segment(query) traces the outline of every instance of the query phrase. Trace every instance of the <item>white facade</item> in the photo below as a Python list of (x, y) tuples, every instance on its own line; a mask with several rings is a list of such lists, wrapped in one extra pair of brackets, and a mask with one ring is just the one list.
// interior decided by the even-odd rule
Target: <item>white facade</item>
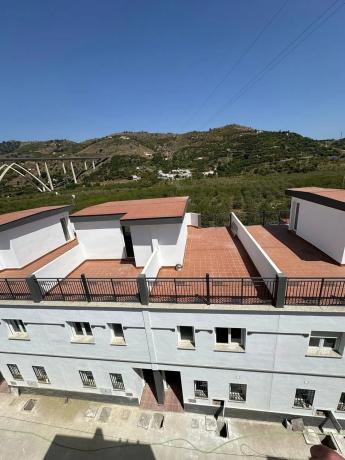
[[(172, 266), (183, 263), (184, 254), (187, 236), (187, 226), (191, 219), (190, 214), (186, 214), (182, 223), (159, 223), (159, 218), (157, 224), (146, 224), (139, 221), (135, 224), (129, 224), (132, 240), (136, 267), (144, 267), (153, 252), (155, 248), (159, 248), (162, 266)], [(98, 220), (95, 218), (90, 218), (90, 220), (74, 221), (74, 225), (79, 243), (83, 248), (86, 259), (123, 259), (127, 257), (122, 229), (122, 225), (126, 225), (126, 221), (121, 224), (120, 218), (113, 218)]]
[[(291, 202), (290, 221), (290, 229), (296, 230), (296, 234), (315, 246), (322, 251), (341, 264), (345, 264), (345, 212), (340, 210), (336, 209), (316, 203), (293, 197)], [(295, 225), (297, 207), (298, 205), (298, 212), (297, 225)]]
[(74, 238), (73, 228), (69, 221), (69, 216), (66, 210), (61, 212), (51, 215), (10, 228), (0, 232), (0, 269), (19, 268), (23, 267), (35, 260), (66, 243), (66, 239), (60, 221), (61, 218), (65, 218), (68, 224), (70, 239)]
[[(214, 410), (213, 399), (224, 400), (227, 408), (234, 413), (238, 410), (262, 411), (273, 414), (292, 414), (296, 416), (314, 416), (316, 410), (335, 410), (338, 419), (345, 419), (345, 412), (337, 411), (339, 400), (345, 388), (344, 357), (340, 355), (336, 358), (307, 356), (309, 339), (312, 331), (329, 331), (342, 333), (345, 329), (345, 315), (341, 313), (285, 311), (272, 308), (261, 311), (240, 310), (233, 307), (213, 308), (211, 312), (204, 308), (181, 306), (176, 310), (169, 308), (150, 308), (99, 306), (95, 307), (69, 305), (35, 306), (35, 309), (9, 306), (0, 308), (0, 371), (10, 384), (16, 386), (84, 393), (86, 395), (110, 395), (125, 398), (131, 403), (140, 401), (144, 384), (141, 369), (150, 369), (180, 372), (184, 405), (189, 410)], [(215, 349), (215, 331), (217, 327), (241, 328), (245, 330), (245, 343), (243, 352), (219, 351)], [(73, 342), (70, 323), (74, 321), (90, 322), (93, 336), (91, 342)], [(190, 326), (194, 327), (195, 349), (178, 348), (178, 326)], [(314, 402), (311, 408), (294, 408), (295, 389), (315, 390)], [(24, 322), (28, 336), (23, 340), (9, 338), (9, 331), (5, 319), (20, 319)], [(229, 401), (229, 387), (231, 383), (247, 385), (246, 401)], [(112, 345), (110, 323), (122, 323), (126, 345)], [(194, 380), (206, 381), (208, 385), (208, 398), (195, 398)], [(96, 388), (84, 388), (78, 371), (92, 371), (96, 384)], [(38, 383), (31, 366), (43, 366), (51, 383)], [(124, 390), (114, 390), (111, 385), (109, 373), (121, 374), (124, 384)], [(17, 364), (24, 381), (15, 381), (9, 371), (7, 364)]]

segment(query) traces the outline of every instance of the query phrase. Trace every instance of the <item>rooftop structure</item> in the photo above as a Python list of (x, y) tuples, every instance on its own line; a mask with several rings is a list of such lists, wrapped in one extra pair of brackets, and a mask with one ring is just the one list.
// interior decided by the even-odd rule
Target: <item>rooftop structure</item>
[(146, 410), (198, 412), (213, 415), (224, 409), (224, 415), (273, 420), (302, 416), (306, 422), (322, 422), (329, 411), (345, 426), (345, 400), (343, 366), (345, 351), (345, 266), (341, 259), (344, 249), (344, 211), (334, 204), (335, 191), (330, 192), (331, 202), (293, 192), (290, 218), (280, 213), (276, 224), (272, 225), (272, 216), (262, 225), (246, 226), (236, 214), (229, 212), (229, 226), (201, 228), (200, 214), (187, 212), (188, 197), (111, 202), (86, 208), (68, 217), (68, 206), (39, 212), (16, 221), (17, 226), (0, 231), (0, 329), (1, 354), (0, 371), (13, 391), (51, 392), (66, 397), (106, 399), (113, 402), (140, 406)]

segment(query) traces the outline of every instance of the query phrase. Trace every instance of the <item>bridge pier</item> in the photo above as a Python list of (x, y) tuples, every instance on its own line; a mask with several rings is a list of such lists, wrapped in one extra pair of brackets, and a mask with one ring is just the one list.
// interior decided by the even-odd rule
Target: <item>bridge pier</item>
[(86, 172), (88, 169), (87, 163), (88, 162), (84, 161), (84, 168)]
[(62, 167), (64, 175), (66, 175), (67, 174), (66, 169), (64, 162), (62, 162)]
[(47, 174), (48, 183), (49, 183), (51, 191), (55, 189), (54, 188), (51, 178), (49, 171), (48, 166), (46, 162), (44, 162), (46, 174)]
[(36, 168), (38, 176), (41, 177), (41, 173), (40, 168), (38, 163), (36, 163)]
[(74, 169), (73, 162), (73, 161), (70, 162), (71, 170), (72, 174), (74, 183), (77, 184), (77, 181)]
[(95, 169), (95, 162), (96, 161), (92, 160), (92, 167), (94, 171)]

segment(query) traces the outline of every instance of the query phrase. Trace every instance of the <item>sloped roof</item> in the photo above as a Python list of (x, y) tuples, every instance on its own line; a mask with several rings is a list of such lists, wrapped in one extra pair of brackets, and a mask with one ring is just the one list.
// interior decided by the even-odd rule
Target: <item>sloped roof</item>
[(325, 206), (332, 207), (336, 209), (345, 210), (345, 190), (343, 189), (322, 188), (318, 187), (304, 187), (300, 188), (291, 188), (286, 191), (287, 194), (291, 196), (324, 205)]
[(64, 208), (72, 208), (68, 205), (61, 205), (59, 206), (47, 206), (29, 209), (7, 213), (0, 215), (0, 230), (3, 230), (2, 226), (8, 227), (15, 223), (18, 224), (25, 223), (29, 219), (35, 217), (35, 220), (41, 217), (45, 217), (45, 215), (55, 213), (55, 211), (60, 210)]
[(72, 218), (101, 216), (122, 215), (120, 219), (123, 221), (134, 220), (152, 219), (173, 218), (180, 218), (184, 216), (189, 197), (169, 197), (165, 198), (161, 198), (134, 200), (120, 201), (109, 202), (85, 208), (71, 215)]

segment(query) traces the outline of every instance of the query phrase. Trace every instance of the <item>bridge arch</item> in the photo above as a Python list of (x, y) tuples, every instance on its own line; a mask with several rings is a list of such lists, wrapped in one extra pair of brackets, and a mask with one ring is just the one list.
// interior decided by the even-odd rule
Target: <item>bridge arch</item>
[(0, 172), (1, 170), (0, 179), (0, 183), (4, 177), (7, 173), (7, 172), (11, 170), (20, 175), (24, 177), (24, 176), (28, 175), (34, 180), (34, 184), (39, 191), (42, 192), (48, 191), (51, 192), (53, 188), (51, 188), (43, 182), (40, 178), (36, 176), (27, 169), (19, 164), (18, 164), (14, 162), (10, 164), (4, 164), (0, 166)]

